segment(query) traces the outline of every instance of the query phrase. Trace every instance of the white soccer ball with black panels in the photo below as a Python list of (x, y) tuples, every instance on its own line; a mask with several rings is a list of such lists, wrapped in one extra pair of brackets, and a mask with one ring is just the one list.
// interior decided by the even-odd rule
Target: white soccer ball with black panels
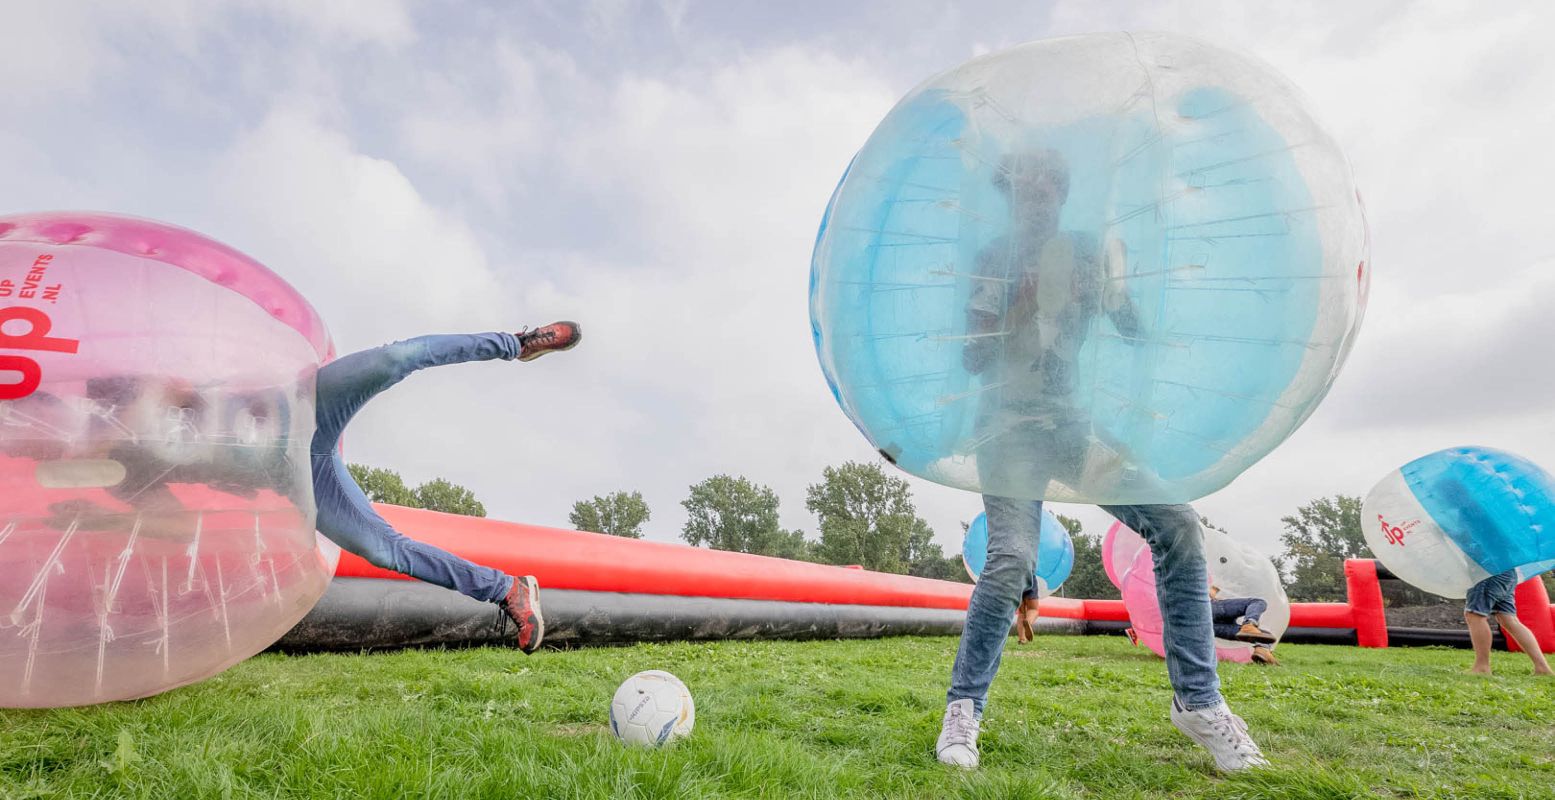
[(621, 684), (611, 701), (610, 720), (612, 732), (621, 740), (629, 744), (654, 747), (689, 734), (694, 726), (695, 712), (693, 699), (686, 685), (669, 672), (651, 670), (635, 674)]

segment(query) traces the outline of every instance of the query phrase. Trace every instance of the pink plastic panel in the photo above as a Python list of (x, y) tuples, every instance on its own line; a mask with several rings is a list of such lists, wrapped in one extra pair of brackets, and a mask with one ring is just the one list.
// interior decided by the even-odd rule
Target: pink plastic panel
[(1121, 588), (1122, 572), (1131, 565), (1138, 551), (1147, 548), (1143, 538), (1119, 522), (1114, 522), (1104, 537), (1102, 555), (1105, 572), (1113, 584)]
[(98, 212), (44, 212), (0, 216), (0, 242), (37, 244), (52, 248), (75, 246), (130, 255), (138, 259), (176, 267), (246, 298), (278, 321), (296, 331), (311, 345), (322, 363), (333, 357), (333, 346), (327, 327), (314, 308), (290, 284), (249, 256), (201, 234), (161, 222)]
[(251, 259), (197, 234), (157, 223), (99, 214), (40, 214), (0, 218), (0, 706), (66, 706), (146, 696), (207, 677), (266, 647), (305, 614), (325, 588), (333, 565), (316, 538), (308, 450), (313, 428), (313, 388), (317, 366), (330, 352), (329, 337), (316, 313), (292, 288)]

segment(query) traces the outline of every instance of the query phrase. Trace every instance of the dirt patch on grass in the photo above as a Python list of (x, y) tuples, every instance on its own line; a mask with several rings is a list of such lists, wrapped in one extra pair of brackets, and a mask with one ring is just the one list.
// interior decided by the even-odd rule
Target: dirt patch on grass
[(1388, 626), (1439, 629), (1461, 629), (1465, 628), (1462, 601), (1457, 602), (1418, 606), (1388, 607), (1385, 611)]

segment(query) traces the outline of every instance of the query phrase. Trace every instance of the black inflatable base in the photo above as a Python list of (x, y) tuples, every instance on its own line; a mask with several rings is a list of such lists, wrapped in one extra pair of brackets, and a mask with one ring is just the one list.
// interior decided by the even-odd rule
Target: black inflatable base
[[(958, 610), (788, 602), (559, 590), (542, 591), (546, 645), (573, 646), (680, 640), (867, 638), (904, 635), (960, 635), (965, 613)], [(272, 648), (287, 651), (359, 650), (427, 646), (461, 646), (511, 643), (512, 626), (502, 627), (498, 608), (438, 587), (414, 581), (344, 578), (335, 580), (312, 611)], [(1084, 631), (1083, 621), (1043, 619), (1038, 630), (1052, 634), (1078, 634)]]
[[(964, 627), (963, 610), (791, 602), (562, 590), (542, 591), (546, 645), (562, 647), (668, 641), (871, 638), (908, 635), (957, 636)], [(512, 644), (513, 627), (502, 625), (499, 609), (436, 586), (409, 580), (338, 578), (303, 620), (271, 647), (283, 651), (351, 651), (413, 647)], [(1471, 647), (1467, 630), (1389, 628), (1390, 645)], [(1042, 618), (1037, 632), (1051, 635), (1120, 634), (1129, 626), (1126, 622)], [(1355, 629), (1290, 628), (1282, 642), (1356, 645)], [(1495, 634), (1495, 648), (1505, 649), (1504, 636)]]

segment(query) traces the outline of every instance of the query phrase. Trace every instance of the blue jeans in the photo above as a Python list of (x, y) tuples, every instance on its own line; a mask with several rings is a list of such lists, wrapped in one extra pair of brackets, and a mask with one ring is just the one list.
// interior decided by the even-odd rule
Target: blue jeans
[(351, 477), (340, 454), (339, 439), (348, 422), (370, 399), (418, 370), (433, 366), (494, 359), (514, 360), (521, 348), (514, 334), (498, 332), (469, 335), (440, 335), (419, 337), (348, 355), (321, 367), (317, 374), (316, 427), (311, 449), (312, 472), (318, 531), (346, 550), (377, 566), (453, 590), (481, 601), (498, 602), (508, 594), (514, 579), (499, 570), (474, 564), (449, 552), (401, 535), (374, 511), (364, 493)]
[(1244, 597), (1240, 598), (1215, 599), (1211, 601), (1211, 611), (1215, 636), (1220, 639), (1233, 640), (1240, 628), (1239, 620), (1245, 623), (1258, 624), (1262, 613), (1267, 610), (1267, 602), (1259, 598)]
[[(1151, 546), (1164, 625), (1164, 642), (1169, 679), (1180, 702), (1191, 711), (1207, 708), (1221, 703), (1202, 532), (1196, 512), (1188, 504), (1167, 505), (1102, 506), (1104, 510), (1141, 535)], [(989, 538), (987, 561), (972, 594), (947, 696), (949, 702), (970, 698), (981, 715), (1022, 595), (1032, 579), (1039, 537), (1042, 502), (983, 495)]]

